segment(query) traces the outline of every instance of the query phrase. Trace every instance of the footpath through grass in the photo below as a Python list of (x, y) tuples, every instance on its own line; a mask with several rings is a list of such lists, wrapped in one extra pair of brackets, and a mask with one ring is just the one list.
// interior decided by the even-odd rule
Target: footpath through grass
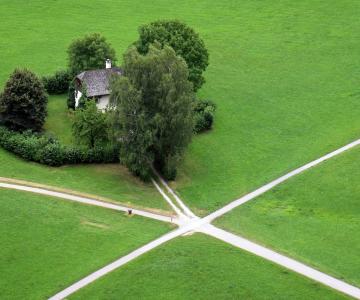
[(146, 2), (138, 0), (112, 1), (108, 0), (78, 1), (63, 0), (49, 3), (45, 0), (26, 2), (19, 0), (2, 0), (0, 6), (0, 35), (2, 39), (0, 50), (2, 61), (0, 72), (0, 86), (4, 83), (11, 71), (16, 67), (28, 67), (41, 75), (50, 74), (66, 65), (66, 50), (71, 40), (92, 32), (99, 32), (107, 37), (115, 48), (121, 64), (121, 55), (138, 36), (137, 29), (139, 25), (158, 19), (176, 18), (186, 22), (202, 35), (210, 54), (210, 65), (205, 75), (207, 82), (199, 92), (199, 97), (214, 100), (218, 106), (214, 130), (196, 137), (187, 152), (175, 186), (189, 205), (204, 211), (214, 210), (292, 169), (314, 159), (359, 137), (360, 127), (359, 87), (360, 33), (360, 2), (356, 0), (333, 1), (313, 0), (296, 1), (290, 0), (277, 1), (265, 0), (221, 1), (201, 0), (197, 1), (157, 0)]
[(99, 208), (67, 202), (54, 198), (36, 195), (29, 193), (0, 189), (0, 234), (1, 238), (0, 257), (0, 267), (1, 271), (0, 282), (0, 299), (45, 299), (92, 272), (165, 233), (171, 229), (170, 225), (139, 217), (128, 217), (121, 213)]
[(216, 222), (220, 226), (294, 257), (319, 269), (355, 285), (360, 286), (360, 197), (360, 147), (354, 149), (328, 161), (319, 166), (293, 178), (258, 198), (246, 203), (223, 217)]
[(178, 238), (158, 248), (123, 267), (107, 275), (76, 293), (71, 299), (206, 299), (321, 299), (339, 299), (346, 298), (338, 293), (259, 258), (219, 241), (200, 234), (196, 234), (192, 236)]
[(0, 148), (0, 177), (7, 177), (31, 181), (77, 191), (106, 197), (125, 204), (165, 210), (169, 210), (169, 207), (151, 183), (144, 183), (139, 180), (130, 174), (125, 168), (118, 164), (95, 164), (83, 165), (65, 166), (56, 168), (25, 161), (20, 159), (14, 155)]

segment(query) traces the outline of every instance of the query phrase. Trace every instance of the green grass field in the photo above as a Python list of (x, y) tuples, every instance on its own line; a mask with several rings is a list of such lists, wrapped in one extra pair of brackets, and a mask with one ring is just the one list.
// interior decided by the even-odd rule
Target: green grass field
[(191, 206), (208, 211), (213, 210), (295, 167), (315, 158), (358, 137), (360, 132), (359, 105), (359, 79), (360, 42), (358, 38), (360, 27), (360, 1), (346, 0), (339, 2), (326, 2), (322, 0), (305, 0), (301, 2), (288, 0), (274, 2), (269, 0), (259, 1), (248, 0), (215, 2), (207, 0), (193, 1), (157, 0), (145, 3), (137, 0), (107, 1), (56, 1), (34, 0), (30, 2), (4, 0), (1, 4), (0, 17), (1, 53), (0, 85), (4, 83), (11, 71), (16, 67), (27, 67), (42, 75), (49, 74), (66, 65), (66, 50), (71, 40), (89, 32), (99, 32), (106, 36), (116, 49), (119, 59), (127, 46), (137, 38), (137, 29), (139, 25), (161, 18), (177, 18), (186, 22), (200, 33), (209, 49), (210, 65), (206, 73), (207, 83), (199, 93), (199, 97), (213, 99), (218, 105), (214, 131), (195, 138), (180, 169), (180, 176), (174, 185)]
[[(0, 176), (26, 180), (44, 184), (53, 185), (57, 187), (72, 189), (76, 191), (102, 196), (131, 205), (165, 210), (169, 209), (166, 203), (160, 195), (151, 184), (146, 184), (135, 178), (123, 167), (118, 164), (108, 164), (88, 165), (66, 166), (58, 168), (49, 167), (34, 163), (27, 162), (18, 158), (2, 149), (0, 149)], [(49, 96), (48, 111), (48, 115), (45, 126), (45, 130), (49, 133), (57, 137), (64, 144), (73, 144), (71, 124), (72, 115), (67, 109), (65, 95)]]
[(66, 101), (67, 97), (66, 95), (53, 95), (49, 97), (48, 107), (47, 105), (48, 111), (48, 116), (44, 128), (47, 132), (55, 136), (59, 139), (61, 143), (66, 144), (73, 144), (74, 142), (72, 134), (72, 113), (67, 109), (67, 105)]
[(169, 231), (171, 227), (166, 224), (139, 217), (128, 217), (119, 212), (67, 202), (53, 198), (22, 192), (0, 189), (0, 234), (1, 238), (0, 257), (0, 267), (1, 271), (0, 282), (0, 299), (45, 299), (83, 277), (151, 240)]
[(206, 299), (341, 299), (346, 297), (304, 278), (226, 244), (203, 235), (196, 234), (192, 236), (179, 238), (168, 243), (127, 265), (107, 275), (93, 284), (77, 292), (71, 299)]
[[(0, 53), (1, 57), (0, 88), (15, 67), (26, 67), (43, 76), (66, 67), (66, 49), (71, 41), (88, 33), (98, 32), (106, 36), (115, 48), (120, 64), (124, 50), (138, 37), (137, 27), (157, 19), (176, 18), (184, 21), (200, 33), (210, 53), (210, 65), (205, 75), (207, 82), (198, 93), (199, 98), (213, 100), (217, 105), (214, 130), (194, 138), (179, 169), (178, 179), (171, 183), (189, 206), (202, 215), (214, 210), (289, 171), (360, 137), (360, 75), (358, 63), (360, 59), (360, 2), (355, 0), (332, 1), (316, 0), (293, 1), (289, 0), (274, 1), (234, 0), (217, 1), (203, 0), (155, 0), (150, 2), (135, 0), (54, 1), (50, 0), (3, 0), (0, 4)], [(218, 221), (222, 226), (281, 251), (355, 284), (360, 285), (358, 272), (360, 235), (357, 179), (359, 152), (354, 150), (296, 178), (240, 208)], [(341, 297), (332, 291), (262, 260), (207, 238), (196, 235), (172, 242), (84, 289), (75, 297), (117, 299), (123, 297), (139, 299), (139, 295), (158, 298), (211, 298), (214, 294), (219, 298), (266, 298), (276, 294), (276, 299), (328, 299)], [(166, 203), (151, 185), (142, 183), (119, 165), (86, 165), (51, 168), (23, 161), (0, 148), (0, 176), (18, 178), (104, 196), (123, 203), (168, 210)], [(39, 230), (35, 237), (45, 239), (28, 251), (43, 251), (35, 260), (53, 251), (49, 245), (56, 222), (64, 222), (58, 233), (65, 239), (78, 238), (79, 242), (62, 252), (72, 251), (74, 261), (84, 259), (72, 247), (83, 247), (89, 250), (98, 245), (98, 237), (82, 236), (77, 217), (82, 214), (53, 204), (42, 212), (39, 224), (24, 211), (20, 214), (14, 209), (23, 205), (13, 206), (4, 201), (4, 208), (0, 208), (2, 228), (16, 236), (31, 238), (34, 231)], [(72, 143), (70, 115), (65, 110), (65, 96), (52, 96), (49, 100), (49, 115), (45, 128), (65, 143)], [(81, 269), (64, 269), (56, 275), (62, 285), (73, 282), (68, 276), (76, 276), (101, 262), (86, 254)], [(0, 280), (16, 279), (29, 262), (15, 261), (16, 272), (6, 271), (8, 275)], [(19, 199), (30, 211), (40, 209), (36, 204)], [(117, 215), (109, 218), (110, 226), (119, 226)], [(62, 210), (66, 210), (64, 218), (49, 218)], [(136, 230), (143, 236), (147, 231), (134, 227), (134, 238), (138, 241)], [(27, 226), (9, 225), (11, 221), (26, 221)], [(56, 263), (60, 271), (65, 260), (62, 256)], [(23, 293), (9, 286), (4, 292)], [(44, 295), (53, 287), (44, 282)], [(78, 222), (68, 225), (69, 216)], [(34, 280), (42, 278), (35, 269)], [(7, 243), (16, 245), (9, 235)], [(1, 190), (0, 197), (6, 198), (5, 192)]]
[(65, 166), (56, 168), (45, 166), (35, 163), (27, 162), (0, 148), (0, 177), (7, 177), (30, 181), (54, 186), (105, 197), (115, 201), (139, 207), (146, 207), (165, 210), (170, 210), (166, 202), (153, 186), (151, 183), (144, 183), (134, 177), (123, 167), (118, 164), (95, 165), (97, 164), (85, 165)]
[(312, 265), (321, 270), (356, 285), (360, 287), (360, 274), (359, 270), (360, 262), (360, 208), (359, 204), (360, 194), (360, 148), (358, 147), (294, 178), (270, 191), (262, 196), (243, 205), (217, 221), (218, 225), (266, 245)]

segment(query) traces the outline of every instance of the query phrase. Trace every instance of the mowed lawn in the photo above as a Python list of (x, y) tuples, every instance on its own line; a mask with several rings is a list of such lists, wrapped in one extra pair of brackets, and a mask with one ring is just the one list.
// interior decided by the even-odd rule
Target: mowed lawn
[(144, 183), (130, 174), (127, 169), (119, 164), (103, 164), (71, 165), (54, 168), (31, 162), (25, 161), (1, 148), (0, 149), (0, 177), (8, 177), (72, 190), (97, 196), (101, 196), (120, 203), (137, 207), (142, 207), (169, 211), (170, 209), (166, 202), (151, 183)]
[(170, 242), (109, 274), (74, 294), (70, 299), (205, 299), (341, 299), (345, 297), (325, 287), (254, 256), (219, 241), (200, 234), (179, 238)]
[(360, 287), (360, 182), (360, 148), (358, 147), (293, 178), (260, 197), (245, 204), (219, 219), (216, 223), (220, 226), (294, 257), (319, 269)]
[(35, 0), (28, 2), (17, 0), (3, 0), (0, 5), (0, 54), (2, 58), (0, 73), (0, 87), (15, 67), (27, 67), (42, 75), (49, 74), (66, 66), (66, 50), (71, 40), (91, 32), (99, 32), (107, 37), (117, 51), (119, 62), (124, 51), (137, 37), (137, 26), (157, 19), (176, 18), (184, 21), (201, 34), (210, 53), (210, 65), (205, 75), (208, 83), (199, 91), (199, 98), (213, 99), (218, 105), (214, 131), (195, 137), (180, 168), (178, 180), (173, 184), (189, 204), (203, 213), (213, 210), (292, 169), (343, 145), (360, 136), (360, 93), (359, 82), (360, 40), (358, 36), (360, 29), (360, 2), (355, 0), (334, 1), (312, 0), (297, 1), (287, 0), (278, 1), (228, 0), (219, 2), (207, 0), (192, 1), (156, 0), (149, 2), (134, 0), (110, 1), (57, 1)]
[(128, 217), (121, 213), (99, 208), (67, 202), (57, 199), (29, 193), (0, 189), (0, 234), (1, 238), (0, 257), (0, 267), (1, 271), (0, 282), (0, 299), (45, 299), (92, 272), (163, 234), (172, 229), (169, 225), (138, 217)]
[[(142, 182), (130, 174), (124, 167), (119, 164), (100, 164), (65, 166), (56, 168), (45, 166), (35, 163), (25, 161), (0, 148), (0, 177), (9, 177), (17, 179), (27, 180), (35, 182), (73, 190), (80, 192), (106, 197), (112, 200), (138, 207), (145, 207), (164, 210), (170, 210), (165, 201), (151, 184)], [(48, 109), (48, 116), (46, 120), (45, 129), (47, 133), (55, 136), (64, 144), (74, 144), (71, 128), (72, 124), (72, 113), (67, 110), (65, 95), (49, 96)]]
[(48, 100), (48, 107), (47, 105), (48, 114), (44, 128), (46, 132), (58, 138), (61, 143), (65, 144), (70, 145), (75, 143), (72, 132), (72, 126), (73, 112), (67, 109), (67, 95), (51, 95)]

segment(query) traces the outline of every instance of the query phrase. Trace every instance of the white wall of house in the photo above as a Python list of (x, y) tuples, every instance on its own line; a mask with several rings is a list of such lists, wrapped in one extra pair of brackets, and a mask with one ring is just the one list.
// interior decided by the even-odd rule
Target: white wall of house
[(82, 95), (83, 94), (79, 91), (75, 91), (75, 107), (76, 109), (79, 105), (79, 101)]
[[(103, 95), (105, 96), (100, 96), (96, 102), (97, 108), (100, 110), (105, 111), (109, 104), (110, 99), (110, 95)], [(75, 91), (75, 107), (76, 109), (79, 105), (80, 99), (82, 95), (83, 94), (79, 91)]]
[(110, 96), (111, 95), (106, 95), (99, 97), (97, 104), (98, 109), (99, 109), (103, 111), (106, 109), (109, 104)]

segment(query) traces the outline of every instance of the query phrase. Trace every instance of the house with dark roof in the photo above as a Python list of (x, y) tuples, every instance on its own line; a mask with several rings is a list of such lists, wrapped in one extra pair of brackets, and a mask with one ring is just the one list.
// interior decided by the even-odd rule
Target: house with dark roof
[(101, 110), (105, 110), (108, 106), (111, 92), (110, 87), (110, 81), (113, 76), (121, 76), (123, 73), (121, 69), (117, 67), (112, 67), (111, 61), (108, 58), (105, 63), (105, 68), (103, 69), (85, 71), (79, 74), (75, 78), (75, 107), (79, 107), (79, 102), (84, 92), (87, 99), (95, 99), (97, 107)]

